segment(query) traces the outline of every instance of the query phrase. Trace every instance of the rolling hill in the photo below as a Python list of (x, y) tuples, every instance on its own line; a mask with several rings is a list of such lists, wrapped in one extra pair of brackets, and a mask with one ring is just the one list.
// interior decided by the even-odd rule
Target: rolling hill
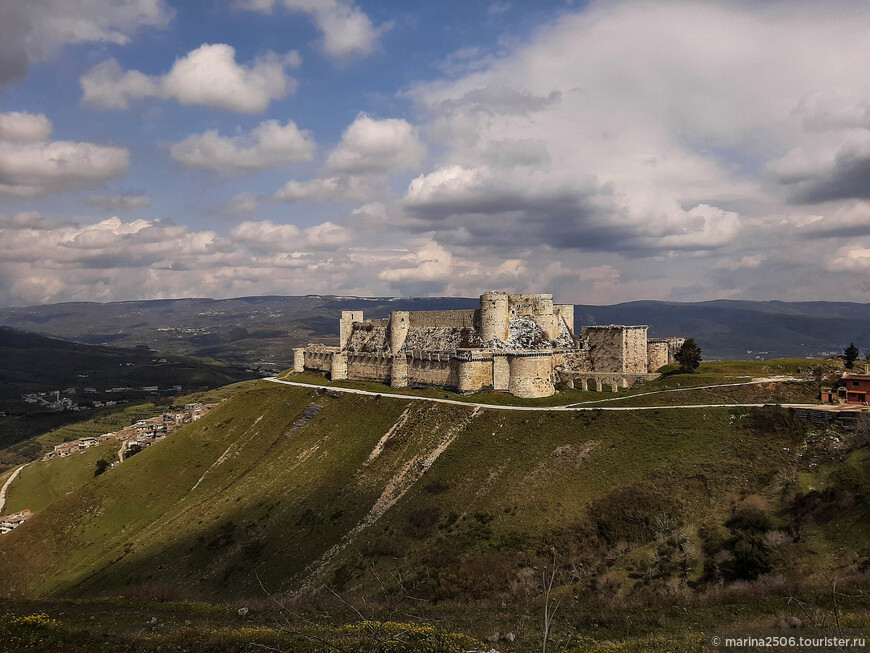
[[(712, 605), (737, 598), (819, 591), (835, 571), (843, 587), (863, 587), (870, 560), (867, 498), (870, 487), (870, 443), (864, 429), (852, 434), (803, 425), (784, 409), (701, 408), (620, 412), (527, 412), (458, 406), (274, 385), (263, 381), (233, 394), (205, 418), (50, 503), (24, 525), (0, 539), (0, 591), (8, 597), (33, 598), (170, 595), (191, 600), (263, 601), (265, 589), (282, 598), (340, 594), (346, 600), (381, 606), (400, 596), (404, 611), (473, 604), (485, 612), (500, 605), (505, 616), (541, 603), (540, 569), (556, 563), (556, 590), (566, 615), (581, 615), (592, 606)], [(742, 617), (758, 625), (772, 624), (791, 613), (784, 600)], [(851, 608), (850, 623), (867, 624), (868, 606), (860, 602)], [(28, 503), (19, 493), (16, 508)]]
[[(84, 343), (127, 346), (145, 345), (160, 351), (283, 368), (289, 366), (292, 347), (312, 341), (333, 344), (337, 334), (338, 318), (342, 310), (361, 309), (373, 317), (384, 317), (392, 310), (431, 310), (476, 308), (477, 298), (368, 298), (310, 295), (292, 297), (270, 296), (219, 300), (207, 299), (158, 300), (108, 303), (70, 303), (14, 308), (0, 308), (0, 324)], [(870, 304), (835, 302), (763, 302), (722, 300), (692, 303), (642, 301), (606, 306), (576, 305), (575, 325), (614, 324), (649, 324), (651, 336), (683, 335), (696, 338), (708, 358), (729, 359), (741, 358), (762, 359), (798, 356), (821, 356), (839, 353), (853, 340), (862, 350), (870, 347)]]

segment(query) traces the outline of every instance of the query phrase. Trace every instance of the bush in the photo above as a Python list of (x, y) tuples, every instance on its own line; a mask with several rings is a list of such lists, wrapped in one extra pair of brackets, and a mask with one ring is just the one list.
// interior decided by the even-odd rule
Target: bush
[(405, 528), (405, 533), (411, 537), (422, 538), (431, 534), (440, 517), (440, 509), (436, 507), (427, 507), (412, 511), (408, 516)]

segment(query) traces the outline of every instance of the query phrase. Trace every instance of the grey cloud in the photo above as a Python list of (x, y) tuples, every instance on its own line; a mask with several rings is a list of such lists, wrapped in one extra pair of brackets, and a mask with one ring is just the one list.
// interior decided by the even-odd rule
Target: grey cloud
[(836, 200), (853, 199), (870, 199), (870, 155), (855, 153), (839, 153), (836, 158), (834, 164), (828, 170), (813, 178), (808, 178), (792, 182), (794, 201), (805, 204), (814, 204)]
[(125, 195), (107, 196), (92, 196), (87, 199), (87, 203), (93, 206), (107, 210), (114, 211), (139, 210), (150, 208), (152, 205), (150, 198), (144, 195), (124, 194)]
[(135, 31), (145, 26), (162, 27), (168, 23), (174, 12), (167, 8), (163, 0), (131, 0), (121, 3), (110, 0), (80, 0), (73, 2), (66, 0), (11, 0), (0, 3), (0, 85), (26, 77), (30, 64), (52, 57), (66, 44), (94, 42), (126, 43)]
[(439, 111), (451, 112), (458, 110), (465, 110), (496, 115), (522, 115), (543, 110), (559, 103), (562, 97), (561, 92), (554, 90), (545, 96), (537, 95), (502, 84), (492, 83), (484, 87), (469, 91), (459, 98), (454, 100), (445, 100), (438, 103), (433, 108)]

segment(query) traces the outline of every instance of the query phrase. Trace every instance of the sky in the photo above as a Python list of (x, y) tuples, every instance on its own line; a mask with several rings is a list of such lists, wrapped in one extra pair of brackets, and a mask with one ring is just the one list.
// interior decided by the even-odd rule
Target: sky
[(475, 296), (488, 290), (553, 293), (559, 302), (605, 304), (644, 299), (687, 301), (718, 299), (870, 301), (870, 50), (870, 5), (856, 0), (558, 1), (145, 0), (0, 0), (0, 306), (62, 302), (264, 295)]

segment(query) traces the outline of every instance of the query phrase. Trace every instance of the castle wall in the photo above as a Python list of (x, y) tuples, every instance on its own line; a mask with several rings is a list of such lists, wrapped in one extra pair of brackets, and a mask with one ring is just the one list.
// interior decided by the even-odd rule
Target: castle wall
[(562, 355), (562, 364), (565, 369), (576, 371), (590, 371), (593, 369), (590, 354), (590, 350), (587, 346), (577, 350), (568, 352)]
[(666, 342), (656, 341), (648, 341), (648, 371), (654, 372), (663, 366), (669, 364), (669, 349)]
[(523, 355), (509, 357), (510, 376), (509, 391), (516, 396), (526, 398), (544, 397), (554, 395), (555, 389), (553, 375), (552, 355), (533, 356)]
[(608, 326), (591, 326), (583, 327), (582, 334), (589, 344), (590, 367), (592, 371), (603, 372), (643, 373), (648, 370), (647, 332), (648, 326), (632, 326), (610, 325)]
[(388, 345), (387, 328), (385, 321), (362, 321), (364, 322), (354, 322), (350, 336), (345, 342), (345, 349), (352, 352), (381, 352), (386, 351)]
[(450, 388), (455, 388), (459, 387), (458, 364), (447, 360), (424, 360), (412, 358), (408, 361), (408, 381), (410, 385), (423, 385)]
[(647, 339), (648, 326), (631, 326), (629, 327), (624, 327), (623, 333), (624, 341), (624, 350), (623, 367), (620, 371), (627, 373), (644, 373), (648, 372)]
[(363, 322), (363, 311), (342, 311), (340, 321), (339, 346), (340, 349), (345, 349), (352, 334), (354, 322)]
[(346, 355), (346, 378), (353, 380), (370, 380), (390, 384), (392, 376), (392, 358), (384, 355), (370, 354), (357, 354), (351, 353)]
[(476, 392), (483, 388), (492, 386), (493, 382), (493, 362), (491, 357), (487, 359), (482, 359), (458, 362), (458, 379), (457, 388), (460, 393), (471, 393)]
[(557, 317), (557, 321), (560, 319), (565, 322), (568, 329), (573, 337), (575, 334), (575, 329), (574, 312), (575, 308), (573, 304), (567, 305), (554, 305), (554, 312)]
[(509, 317), (527, 317), (532, 319), (541, 329), (547, 339), (552, 340), (559, 336), (559, 321), (555, 313), (552, 294), (513, 294), (508, 296), (509, 310)]
[(337, 352), (338, 348), (319, 349), (307, 348), (305, 351), (304, 364), (305, 368), (318, 371), (327, 372), (331, 372), (332, 368), (332, 360), (333, 354)]
[(407, 387), (409, 384), (409, 369), (407, 355), (401, 354), (392, 358), (390, 383), (391, 387), (398, 388)]
[(493, 356), (493, 389), (503, 391), (509, 390), (510, 380), (510, 366), (507, 356)]
[(406, 311), (393, 311), (390, 316), (389, 321), (389, 335), (390, 349), (394, 354), (399, 352), (404, 345), (410, 328), (410, 312)]
[(340, 380), (344, 380), (348, 378), (348, 355), (344, 352), (337, 352), (332, 355), (331, 361), (330, 378), (333, 381)]
[(412, 329), (418, 328), (441, 327), (466, 328), (475, 329), (475, 319), (477, 311), (470, 309), (465, 310), (425, 311), (413, 311), (408, 313), (409, 319), (409, 327)]

